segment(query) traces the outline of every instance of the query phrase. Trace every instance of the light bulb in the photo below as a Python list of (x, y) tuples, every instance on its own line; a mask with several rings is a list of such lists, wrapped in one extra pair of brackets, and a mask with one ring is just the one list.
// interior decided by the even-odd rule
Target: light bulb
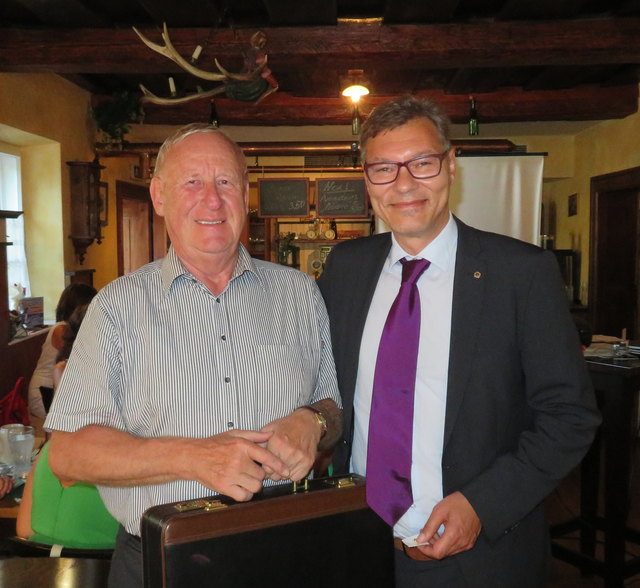
[(364, 86), (358, 84), (349, 86), (342, 91), (342, 95), (351, 98), (352, 102), (355, 103), (359, 102), (361, 97), (369, 94), (369, 89)]

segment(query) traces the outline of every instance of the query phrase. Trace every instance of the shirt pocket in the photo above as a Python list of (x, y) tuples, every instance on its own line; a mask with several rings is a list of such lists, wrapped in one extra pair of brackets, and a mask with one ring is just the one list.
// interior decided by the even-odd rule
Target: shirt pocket
[(300, 406), (310, 403), (314, 391), (316, 368), (308, 352), (298, 345), (269, 344), (269, 345), (255, 345), (252, 350), (253, 360), (249, 376), (248, 397), (244, 399), (243, 406), (254, 406), (255, 428), (259, 429), (267, 423), (287, 415)]

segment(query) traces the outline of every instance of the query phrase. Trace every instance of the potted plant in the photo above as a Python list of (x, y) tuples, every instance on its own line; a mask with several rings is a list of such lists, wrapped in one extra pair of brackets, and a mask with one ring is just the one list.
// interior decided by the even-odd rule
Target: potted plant
[(114, 94), (109, 98), (99, 101), (92, 109), (92, 114), (105, 141), (121, 146), (124, 140), (125, 134), (129, 132), (131, 123), (140, 122), (144, 115), (143, 110), (137, 97), (127, 91), (123, 91)]

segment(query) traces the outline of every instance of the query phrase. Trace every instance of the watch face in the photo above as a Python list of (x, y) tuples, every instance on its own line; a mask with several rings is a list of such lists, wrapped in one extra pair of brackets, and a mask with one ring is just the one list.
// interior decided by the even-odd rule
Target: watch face
[(330, 229), (325, 232), (325, 238), (331, 240), (335, 239), (335, 231), (331, 229)]
[(307, 238), (311, 239), (315, 239), (317, 236), (315, 231), (314, 230), (311, 230), (307, 231)]

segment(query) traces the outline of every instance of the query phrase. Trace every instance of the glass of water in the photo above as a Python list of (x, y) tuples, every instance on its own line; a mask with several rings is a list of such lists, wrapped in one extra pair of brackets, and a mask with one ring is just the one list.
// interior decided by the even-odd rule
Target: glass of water
[(11, 454), (14, 473), (14, 479), (25, 478), (31, 467), (31, 461), (33, 448), (35, 439), (33, 426), (24, 426), (20, 429), (16, 428), (10, 430), (8, 434), (8, 441)]
[(9, 430), (22, 430), (24, 426), (23, 424), (13, 424), (7, 424), (0, 427), (0, 463), (11, 465), (12, 461), (12, 456), (8, 441)]

